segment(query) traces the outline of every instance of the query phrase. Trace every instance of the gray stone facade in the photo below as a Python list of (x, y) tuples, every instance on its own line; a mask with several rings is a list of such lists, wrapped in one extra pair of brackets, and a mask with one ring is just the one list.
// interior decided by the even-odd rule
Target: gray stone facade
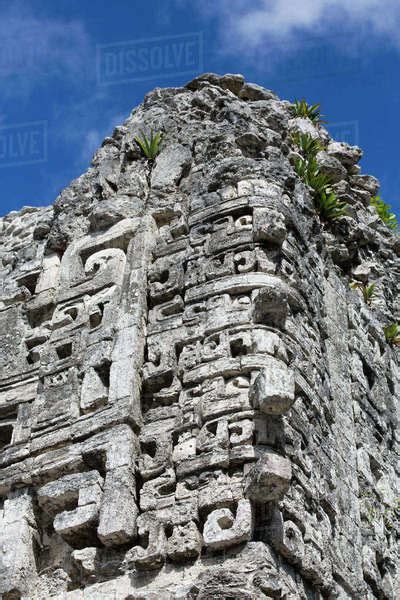
[[(373, 177), (359, 174), (360, 149), (330, 140), (327, 131), (306, 119), (294, 118), (290, 104), (239, 76), (206, 74), (182, 88), (155, 89), (95, 154), (91, 168), (60, 194), (53, 207), (12, 212), (0, 221), (0, 593), (3, 600), (283, 599), (287, 600), (400, 598), (400, 505), (398, 404), (400, 387), (397, 349), (386, 342), (382, 327), (399, 318), (399, 242), (368, 204), (379, 185)], [(290, 132), (304, 131), (325, 142), (319, 160), (334, 177), (336, 194), (349, 204), (349, 215), (324, 224), (314, 210), (310, 191), (294, 172)], [(161, 152), (153, 163), (143, 158), (133, 137), (152, 128), (163, 133)], [(354, 280), (376, 284), (376, 294), (370, 307), (349, 284)]]

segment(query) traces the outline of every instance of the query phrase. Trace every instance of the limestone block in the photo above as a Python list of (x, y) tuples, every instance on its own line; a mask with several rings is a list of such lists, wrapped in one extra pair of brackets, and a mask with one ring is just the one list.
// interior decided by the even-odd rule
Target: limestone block
[(138, 511), (135, 499), (136, 495), (135, 478), (133, 473), (129, 467), (122, 466), (107, 472), (104, 485), (104, 492), (102, 497), (97, 532), (98, 537), (105, 546), (110, 546), (123, 544), (133, 539), (136, 533), (136, 522)]
[(233, 255), (234, 269), (239, 273), (244, 273), (253, 271), (257, 269), (257, 253), (254, 251), (242, 251)]
[(86, 575), (93, 575), (96, 570), (96, 563), (99, 557), (99, 549), (95, 547), (85, 547), (87, 548), (74, 550), (71, 554), (72, 559)]
[(100, 203), (95, 205), (89, 217), (93, 231), (94, 230), (104, 229), (126, 218), (133, 216), (143, 201), (139, 197), (134, 198), (127, 196), (114, 197), (113, 198), (105, 199)]
[(149, 273), (149, 286), (150, 296), (154, 304), (165, 302), (171, 299), (177, 294), (182, 293), (184, 282), (184, 273), (182, 265), (183, 254), (178, 254), (173, 257), (163, 257), (154, 262)]
[(239, 93), (239, 97), (245, 100), (253, 101), (260, 100), (268, 100), (275, 99), (276, 95), (270, 90), (263, 88), (263, 87), (253, 83), (244, 83)]
[(168, 538), (167, 545), (167, 556), (173, 561), (178, 563), (196, 558), (200, 555), (202, 546), (202, 537), (195, 523), (192, 521), (184, 525), (178, 525), (173, 528), (172, 535)]
[(37, 492), (38, 500), (40, 505), (48, 514), (53, 515), (60, 511), (66, 506), (74, 502), (80, 505), (84, 505), (90, 503), (99, 503), (99, 492), (102, 488), (103, 483), (103, 479), (96, 470), (86, 472), (67, 475), (49, 483), (39, 488)]
[(287, 353), (283, 342), (277, 333), (271, 331), (264, 328), (258, 328), (254, 327), (251, 334), (253, 348), (256, 353), (266, 353), (281, 359), (285, 362), (287, 361)]
[(164, 525), (157, 520), (144, 514), (138, 518), (138, 532), (139, 536), (148, 535), (148, 539), (147, 548), (136, 546), (128, 551), (126, 558), (127, 562), (133, 562), (138, 569), (156, 569), (162, 566), (165, 559), (167, 548), (167, 542), (165, 534)]
[(262, 369), (257, 376), (250, 390), (250, 396), (255, 406), (258, 406), (263, 413), (271, 415), (281, 415), (287, 412), (294, 402), (295, 398), (295, 392), (294, 373), (283, 364), (277, 362), (276, 365), (271, 365), (271, 367)]
[(176, 483), (175, 471), (172, 469), (168, 469), (160, 476), (144, 483), (140, 491), (140, 507), (142, 511), (147, 511), (153, 509), (159, 509), (174, 504)]
[(330, 141), (327, 147), (327, 153), (337, 159), (347, 168), (355, 166), (361, 158), (363, 153), (359, 147), (355, 146), (350, 146), (349, 144), (342, 142)]
[(201, 455), (179, 461), (176, 466), (176, 472), (177, 476), (182, 477), (194, 473), (199, 472), (207, 468), (227, 467), (229, 463), (229, 451), (226, 449), (221, 449), (201, 454)]
[(60, 257), (56, 254), (50, 254), (43, 257), (42, 267), (42, 271), (39, 278), (35, 289), (35, 293), (38, 294), (46, 290), (57, 287), (58, 282), (59, 273), (60, 267)]
[(223, 508), (217, 509), (209, 514), (204, 525), (203, 536), (205, 546), (211, 549), (217, 550), (241, 543), (250, 539), (252, 532), (252, 512), (249, 500), (241, 499), (237, 505), (236, 515), (228, 508)]
[(204, 452), (219, 448), (227, 448), (229, 444), (229, 438), (228, 423), (226, 419), (222, 418), (216, 421), (210, 421), (206, 424), (203, 427), (198, 434), (196, 442), (196, 447), (197, 453)]
[(317, 586), (322, 584), (328, 586), (332, 583), (332, 567), (331, 562), (328, 556), (324, 555), (320, 548), (314, 542), (310, 542), (304, 544), (304, 556), (302, 560), (302, 569), (306, 576), (312, 579)]
[(191, 152), (189, 147), (179, 144), (172, 144), (165, 148), (165, 150), (161, 151), (156, 160), (152, 174), (152, 185), (155, 189), (159, 188), (161, 189), (173, 186), (178, 184), (186, 169), (190, 166), (191, 158)]
[(59, 301), (87, 293), (91, 294), (111, 283), (122, 285), (126, 261), (126, 253), (129, 243), (140, 223), (138, 219), (124, 219), (114, 225), (104, 233), (88, 235), (70, 244), (62, 258), (60, 273), (60, 286)]
[(26, 353), (26, 349), (23, 344), (23, 339), (24, 329), (22, 319), (21, 308), (18, 306), (12, 306), (0, 312), (0, 373), (1, 377), (6, 377), (13, 373), (16, 369), (21, 370), (25, 363)]
[(275, 281), (271, 280), (271, 285), (266, 282), (265, 289), (256, 292), (254, 299), (254, 319), (256, 323), (278, 327), (280, 329), (284, 329), (289, 310), (288, 288), (279, 281)]
[(107, 339), (102, 340), (95, 340), (86, 347), (84, 370), (88, 367), (92, 367), (96, 368), (103, 379), (108, 383), (109, 375), (109, 370), (112, 352), (112, 343)]
[(138, 460), (138, 466), (141, 476), (145, 480), (155, 477), (163, 472), (165, 468), (169, 466), (174, 457), (171, 457), (172, 451), (172, 442), (170, 433), (166, 432), (156, 432), (154, 435), (144, 434), (140, 436), (141, 453)]
[[(140, 401), (140, 376), (130, 357), (113, 361), (110, 367), (110, 380), (108, 402), (111, 404), (119, 403), (126, 400), (130, 407), (130, 416), (138, 426), (141, 422)], [(124, 376), (120, 377), (123, 372)]]
[(105, 404), (108, 399), (108, 387), (99, 372), (99, 371), (91, 367), (86, 373), (84, 377), (81, 390), (80, 405), (83, 412), (86, 412), (97, 408)]
[(178, 463), (183, 460), (196, 456), (196, 436), (190, 432), (184, 432), (178, 436), (177, 443), (173, 449), (172, 457), (173, 463)]
[(231, 446), (237, 446), (245, 444), (250, 444), (253, 438), (254, 426), (254, 422), (249, 419), (245, 419), (241, 420), (235, 421), (229, 423), (229, 439)]
[(340, 181), (346, 177), (346, 170), (340, 161), (331, 154), (324, 151), (322, 151), (317, 154), (317, 161), (321, 172), (328, 176), (332, 183), (336, 183)]
[(271, 523), (268, 529), (270, 539), (273, 546), (279, 553), (289, 560), (291, 564), (300, 564), (304, 554), (304, 543), (302, 534), (298, 526), (292, 520), (283, 520), (281, 512), (277, 509), (275, 509)]
[[(32, 429), (42, 431), (48, 427), (52, 430), (55, 422), (64, 422), (71, 418), (77, 418), (79, 414), (79, 387), (78, 372), (76, 367), (70, 365), (68, 356), (62, 366), (54, 372), (54, 366), (51, 362), (48, 369), (50, 373), (43, 376), (43, 384), (38, 389), (38, 393), (32, 407)], [(72, 348), (72, 342), (59, 346), (62, 347)], [(69, 401), (65, 402), (66, 397)], [(75, 346), (78, 347), (78, 341)]]
[(376, 196), (379, 192), (380, 184), (378, 180), (374, 177), (366, 174), (360, 175), (353, 175), (351, 178), (351, 182), (355, 187), (360, 188), (368, 192), (372, 196)]
[(222, 76), (212, 73), (207, 73), (200, 75), (185, 85), (190, 89), (193, 90), (201, 89), (206, 83), (210, 83), (214, 86), (218, 86), (224, 89), (227, 89), (231, 91), (235, 94), (239, 94), (240, 90), (241, 90), (244, 83), (244, 79), (243, 75), (239, 74), (226, 74)]
[(98, 506), (95, 504), (89, 504), (84, 506), (79, 506), (75, 509), (71, 511), (65, 511), (56, 515), (53, 524), (55, 531), (72, 544), (80, 540), (81, 536), (85, 536), (86, 532), (94, 527), (98, 518)]
[(5, 500), (4, 507), (0, 512), (0, 593), (3, 598), (18, 598), (30, 592), (38, 582), (36, 563), (39, 540), (39, 535), (36, 528), (36, 522), (33, 510), (33, 503), (31, 497), (26, 490), (16, 492), (12, 497)]
[(244, 485), (245, 495), (254, 501), (262, 503), (281, 500), (288, 490), (292, 475), (291, 463), (288, 459), (271, 452), (267, 452), (259, 459), (255, 465), (251, 467), (246, 476)]
[(252, 216), (251, 214), (245, 215), (235, 222), (227, 223), (227, 227), (217, 231), (210, 236), (206, 244), (206, 250), (207, 254), (215, 254), (219, 252), (225, 252), (238, 246), (251, 243), (253, 235), (252, 232)]
[(255, 208), (253, 218), (253, 229), (255, 241), (268, 242), (278, 244), (282, 244), (286, 236), (286, 228), (284, 215), (279, 210)]
[(81, 451), (89, 461), (94, 460), (95, 457), (104, 461), (104, 465), (107, 472), (123, 466), (127, 466), (132, 468), (138, 451), (138, 446), (137, 439), (130, 426), (122, 424), (96, 434), (86, 440), (80, 447)]
[[(42, 486), (38, 491), (39, 504), (52, 516), (56, 515), (53, 522), (54, 529), (72, 546), (79, 546), (94, 538), (95, 527), (97, 523), (103, 484), (103, 479), (96, 470), (91, 472), (68, 475), (58, 480)], [(76, 509), (59, 511), (72, 504), (77, 504)]]
[(321, 130), (314, 125), (310, 120), (306, 118), (297, 117), (290, 120), (288, 124), (291, 133), (296, 133), (308, 135), (314, 139), (318, 139), (328, 137), (325, 135), (321, 134)]
[(219, 476), (214, 480), (211, 478), (204, 487), (201, 488), (198, 493), (198, 506), (200, 513), (206, 513), (218, 508), (235, 505), (243, 496), (243, 490), (242, 477), (230, 477), (219, 472)]

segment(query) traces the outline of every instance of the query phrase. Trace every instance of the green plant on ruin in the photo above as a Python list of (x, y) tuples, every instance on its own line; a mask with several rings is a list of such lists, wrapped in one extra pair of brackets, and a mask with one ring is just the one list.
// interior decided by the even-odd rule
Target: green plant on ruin
[(307, 134), (297, 133), (292, 135), (292, 141), (301, 155), (295, 159), (294, 166), (296, 172), (306, 185), (312, 188), (315, 207), (323, 220), (327, 221), (331, 221), (347, 214), (347, 206), (343, 201), (339, 200), (334, 192), (330, 188), (331, 182), (328, 176), (320, 170), (317, 159), (317, 154), (322, 148), (321, 142), (313, 138)]
[(149, 137), (147, 137), (145, 133), (141, 130), (141, 137), (137, 136), (134, 138), (136, 142), (139, 146), (143, 154), (149, 161), (153, 161), (160, 152), (160, 144), (162, 135), (159, 131), (155, 133), (152, 129)]
[(341, 217), (347, 215), (347, 205), (344, 201), (339, 200), (334, 192), (326, 190), (327, 191), (323, 191), (315, 197), (315, 202), (316, 208), (322, 219), (328, 221), (332, 221)]
[(311, 135), (297, 132), (292, 134), (292, 140), (295, 145), (306, 160), (310, 160), (313, 158), (315, 158), (319, 151), (323, 150), (323, 146), (320, 140), (312, 137)]
[(330, 179), (326, 174), (322, 173), (320, 169), (316, 159), (312, 158), (308, 163), (306, 178), (306, 182), (313, 190), (315, 197), (319, 197), (325, 192), (330, 191)]
[(326, 122), (322, 120), (320, 110), (320, 104), (309, 105), (305, 99), (298, 100), (297, 98), (294, 103), (294, 108), (293, 112), (296, 117), (308, 118), (315, 124), (324, 123)]
[(361, 282), (355, 281), (349, 285), (354, 289), (358, 289), (361, 291), (364, 302), (369, 306), (371, 306), (372, 302), (376, 295), (376, 284), (367, 285)]
[(293, 144), (295, 144), (302, 156), (295, 159), (294, 166), (296, 172), (306, 185), (310, 186), (313, 189), (314, 193), (318, 195), (327, 189), (330, 183), (329, 178), (323, 173), (320, 170), (316, 157), (321, 148), (320, 142), (305, 134), (297, 134), (292, 137)]
[(386, 340), (389, 344), (396, 346), (400, 346), (400, 324), (396, 323), (395, 323), (388, 325), (383, 328)]
[(375, 209), (381, 219), (390, 229), (394, 230), (398, 230), (399, 226), (396, 216), (391, 210), (391, 206), (383, 201), (380, 196), (375, 196), (371, 198), (370, 203)]

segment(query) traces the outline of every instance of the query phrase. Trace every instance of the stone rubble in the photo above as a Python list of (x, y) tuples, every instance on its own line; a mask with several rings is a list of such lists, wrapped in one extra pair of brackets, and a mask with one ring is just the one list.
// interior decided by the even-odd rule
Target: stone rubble
[[(399, 351), (386, 342), (382, 327), (400, 318), (400, 243), (368, 204), (379, 185), (375, 178), (360, 174), (361, 149), (330, 139), (325, 128), (294, 116), (290, 103), (239, 75), (204, 74), (182, 88), (154, 89), (95, 154), (91, 168), (61, 193), (51, 208), (24, 208), (0, 219), (0, 590), (2, 600), (130, 600), (177, 599), (387, 600), (400, 598)], [(336, 195), (350, 206), (349, 215), (324, 225), (314, 210), (310, 191), (294, 172), (290, 134), (300, 130), (326, 143), (317, 160), (333, 178)], [(153, 164), (142, 157), (133, 137), (151, 129), (162, 132), (161, 151)], [(376, 284), (377, 293), (370, 307), (348, 283), (354, 280)]]

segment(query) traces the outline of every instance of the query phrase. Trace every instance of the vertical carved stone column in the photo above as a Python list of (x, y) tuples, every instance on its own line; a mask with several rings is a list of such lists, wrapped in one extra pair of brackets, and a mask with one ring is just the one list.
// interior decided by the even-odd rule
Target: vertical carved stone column
[(40, 538), (37, 530), (36, 519), (34, 514), (32, 497), (27, 490), (11, 493), (9, 498), (5, 499), (3, 506), (0, 511), (0, 592), (4, 598), (18, 598), (22, 595), (29, 595), (38, 582), (38, 577), (36, 561), (37, 548), (40, 543)]

